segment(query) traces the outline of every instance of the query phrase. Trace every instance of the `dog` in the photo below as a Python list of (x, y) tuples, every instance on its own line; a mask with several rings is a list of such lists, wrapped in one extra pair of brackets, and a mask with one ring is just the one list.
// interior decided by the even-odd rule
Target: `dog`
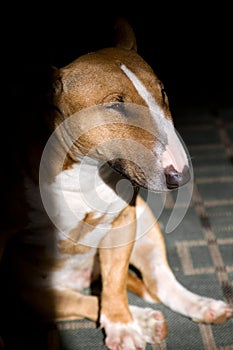
[[(189, 182), (191, 178), (189, 157), (175, 131), (167, 97), (163, 85), (151, 68), (138, 53), (134, 31), (127, 21), (120, 18), (116, 25), (116, 45), (83, 55), (63, 68), (53, 68), (53, 83), (48, 98), (48, 103), (40, 126), (32, 137), (25, 155), (20, 179), (17, 183), (17, 199), (10, 203), (9, 216), (15, 227), (5, 228), (6, 234), (1, 236), (1, 252), (8, 250), (11, 263), (16, 277), (18, 297), (43, 320), (69, 320), (85, 318), (98, 322), (105, 332), (105, 346), (111, 350), (145, 349), (147, 343), (156, 344), (166, 337), (167, 331), (166, 321), (162, 313), (151, 308), (143, 308), (128, 304), (127, 289), (152, 303), (160, 302), (175, 311), (197, 322), (212, 323), (222, 323), (232, 316), (232, 307), (223, 301), (200, 296), (188, 290), (177, 281), (168, 263), (163, 235), (152, 211), (139, 192), (140, 188), (158, 192), (177, 190)], [(102, 283), (100, 296), (83, 292), (99, 277)], [(141, 275), (134, 273), (130, 266), (134, 267)]]

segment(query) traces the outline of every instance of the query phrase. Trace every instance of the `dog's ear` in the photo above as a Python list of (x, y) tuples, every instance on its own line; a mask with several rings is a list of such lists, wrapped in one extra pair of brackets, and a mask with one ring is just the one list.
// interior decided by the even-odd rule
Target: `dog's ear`
[(115, 46), (129, 50), (133, 50), (137, 51), (137, 46), (136, 39), (134, 31), (132, 27), (126, 19), (122, 17), (120, 17), (116, 20), (114, 28), (115, 32), (114, 34), (115, 36)]

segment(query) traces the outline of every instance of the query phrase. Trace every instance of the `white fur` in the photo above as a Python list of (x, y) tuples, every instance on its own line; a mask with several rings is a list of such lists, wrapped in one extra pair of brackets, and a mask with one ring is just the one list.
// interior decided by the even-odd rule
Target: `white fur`
[[(164, 124), (165, 123), (164, 118), (165, 117), (163, 111), (159, 106), (153, 97), (143, 84), (134, 73), (123, 64), (122, 63), (121, 68), (125, 73), (131, 81), (138, 92), (140, 96), (141, 96), (148, 106), (149, 109), (151, 113), (159, 122)], [(162, 132), (164, 133), (165, 129), (163, 128)]]
[(103, 232), (99, 238), (100, 240), (109, 228), (109, 223), (120, 214), (119, 213), (126, 205), (123, 199), (117, 196), (113, 189), (104, 183), (99, 174), (97, 164), (86, 157), (87, 158), (80, 163), (74, 164), (72, 169), (65, 170), (58, 174), (52, 184), (44, 183), (40, 184), (40, 190), (45, 208), (50, 218), (54, 224), (65, 236), (69, 235), (69, 232), (77, 226), (78, 222), (84, 218), (86, 214), (93, 212), (96, 218), (97, 217), (105, 216), (105, 220), (99, 226)]
[(123, 350), (127, 350), (131, 349), (134, 350), (139, 349), (144, 349), (145, 343), (143, 335), (139, 324), (134, 321), (126, 324), (118, 322), (111, 322), (103, 313), (100, 318), (100, 323), (104, 328), (107, 336), (105, 340), (106, 345), (108, 349), (113, 350), (119, 348), (117, 344), (120, 344), (120, 349)]
[(65, 290), (66, 288), (70, 288), (74, 290), (81, 291), (90, 285), (93, 265), (94, 256), (97, 250), (93, 249), (84, 254), (76, 254), (68, 258), (63, 265), (62, 269), (58, 269), (50, 274), (48, 279), (49, 287), (59, 290)]
[(143, 308), (132, 305), (130, 305), (130, 310), (132, 314), (133, 321), (127, 324), (118, 322), (116, 323), (111, 322), (104, 314), (101, 314), (100, 321), (102, 326), (104, 326), (107, 335), (106, 342), (109, 349), (115, 349), (115, 344), (120, 344), (120, 348), (123, 350), (133, 349), (132, 350), (140, 349), (144, 349), (145, 343), (158, 343), (160, 340), (159, 333), (163, 333), (164, 325), (164, 318), (160, 311), (156, 311), (151, 308)]
[(121, 68), (131, 81), (136, 89), (147, 105), (159, 131), (160, 136), (162, 140), (167, 140), (166, 148), (163, 154), (163, 167), (165, 168), (172, 164), (177, 171), (182, 172), (185, 165), (188, 166), (188, 160), (184, 149), (178, 137), (173, 125), (172, 121), (165, 117), (164, 113), (161, 107), (157, 103), (151, 94), (146, 88), (143, 84), (134, 73), (123, 64), (122, 63)]
[[(99, 175), (97, 167), (89, 159), (84, 162), (75, 164), (72, 169), (65, 170), (57, 175), (53, 184), (45, 183), (40, 184), (40, 189), (28, 178), (25, 179), (25, 184), (27, 199), (30, 206), (29, 217), (31, 220), (27, 228), (33, 232), (24, 237), (26, 242), (31, 243), (47, 242), (46, 247), (53, 247), (53, 251), (48, 248), (48, 255), (52, 253), (58, 257), (66, 257), (54, 251), (54, 247), (56, 247), (56, 242), (70, 238), (70, 232), (77, 227), (78, 224), (88, 213), (93, 212), (95, 218), (103, 216), (104, 220), (81, 240), (74, 241), (74, 244), (81, 243), (91, 247), (98, 247), (100, 240), (104, 237), (111, 227), (112, 221), (118, 216), (120, 212), (127, 204), (123, 199), (117, 196), (113, 190), (107, 185), (103, 181)], [(53, 224), (53, 229), (51, 226), (51, 221)]]

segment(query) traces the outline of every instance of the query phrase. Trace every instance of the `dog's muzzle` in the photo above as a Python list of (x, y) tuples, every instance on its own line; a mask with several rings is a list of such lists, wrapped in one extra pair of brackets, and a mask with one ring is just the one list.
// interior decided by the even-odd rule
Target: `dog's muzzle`
[[(131, 183), (137, 186), (157, 192), (158, 191), (163, 191), (176, 189), (183, 186), (189, 182), (191, 178), (189, 167), (185, 165), (182, 172), (178, 172), (173, 165), (167, 166), (159, 176), (157, 172), (157, 181), (150, 181), (147, 177), (143, 170), (137, 165), (135, 163), (120, 159), (115, 159), (108, 162), (109, 166), (113, 169), (119, 174), (123, 177), (128, 179)], [(131, 171), (128, 170), (131, 168)], [(131, 167), (128, 166), (131, 165)]]

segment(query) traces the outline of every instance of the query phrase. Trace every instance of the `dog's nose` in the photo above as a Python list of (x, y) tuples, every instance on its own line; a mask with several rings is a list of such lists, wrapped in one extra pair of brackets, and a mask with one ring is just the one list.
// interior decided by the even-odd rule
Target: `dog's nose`
[(176, 171), (174, 167), (171, 165), (167, 167), (166, 167), (164, 171), (165, 171), (166, 180), (167, 188), (170, 189), (174, 189), (184, 185), (190, 180), (190, 172), (188, 166), (185, 166), (182, 172), (180, 172)]

